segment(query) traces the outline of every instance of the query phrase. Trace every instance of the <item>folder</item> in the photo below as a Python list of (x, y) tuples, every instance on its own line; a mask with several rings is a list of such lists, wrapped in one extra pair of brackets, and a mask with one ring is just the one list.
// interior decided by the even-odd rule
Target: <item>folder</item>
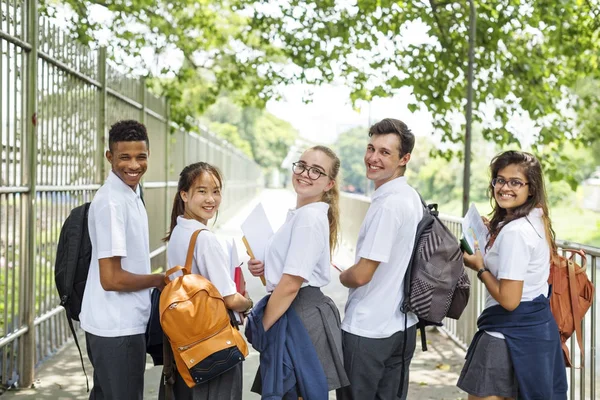
[[(250, 257), (263, 261), (265, 261), (265, 252), (268, 241), (274, 233), (263, 206), (260, 202), (250, 213), (241, 226), (244, 236), (242, 239)], [(260, 280), (266, 285), (266, 281), (263, 275)]]
[(470, 207), (465, 215), (462, 222), (463, 234), (460, 243), (462, 249), (469, 254), (474, 254), (477, 242), (479, 244), (479, 248), (482, 254), (485, 255), (485, 245), (489, 233), (488, 229), (483, 222), (481, 217), (474, 203)]

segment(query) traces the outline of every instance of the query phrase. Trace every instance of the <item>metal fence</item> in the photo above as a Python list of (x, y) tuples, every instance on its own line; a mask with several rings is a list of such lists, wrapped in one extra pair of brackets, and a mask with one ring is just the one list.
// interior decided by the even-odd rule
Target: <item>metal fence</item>
[(109, 166), (104, 159), (107, 128), (119, 119), (129, 118), (143, 121), (148, 128), (150, 143), (149, 168), (144, 178), (145, 200), (148, 210), (153, 269), (165, 265), (165, 248), (161, 241), (166, 231), (179, 172), (188, 163), (202, 160), (218, 165), (226, 178), (221, 215), (229, 213), (255, 195), (262, 175), (256, 164), (228, 143), (203, 130), (198, 134), (183, 132), (170, 124), (166, 99), (153, 96), (147, 91), (143, 80), (127, 78), (107, 63), (105, 49), (94, 50), (82, 46), (38, 14), (36, 0), (1, 0), (0, 5), (0, 119), (1, 141), (0, 204), (0, 383), (28, 386), (33, 382), (35, 366), (60, 348), (70, 336), (54, 285), (53, 269), (56, 243), (63, 222), (72, 208), (91, 199), (106, 177)]
[[(597, 305), (600, 296), (596, 290), (594, 301), (583, 322), (583, 337), (585, 345), (584, 368), (572, 368), (568, 370), (569, 384), (569, 400), (596, 399), (596, 384), (600, 383), (600, 378), (596, 372), (600, 366), (596, 346), (599, 334), (596, 323), (600, 317)], [(457, 345), (466, 350), (469, 343), (477, 330), (477, 318), (484, 309), (486, 291), (484, 286), (477, 278), (475, 272), (468, 270), (469, 276), (472, 284), (469, 302), (467, 307), (459, 320), (446, 319), (441, 329), (451, 337)], [(341, 221), (341, 230), (343, 242), (352, 249), (355, 245), (362, 221), (370, 204), (370, 199), (364, 196), (343, 194), (340, 203), (341, 213), (344, 217)], [(563, 241), (556, 241), (560, 249), (584, 249), (587, 255), (587, 274), (597, 288), (597, 271), (599, 267), (600, 249), (575, 243)], [(457, 238), (462, 236), (462, 218), (447, 216), (440, 217)], [(573, 365), (578, 366), (581, 358), (574, 334), (569, 343)]]

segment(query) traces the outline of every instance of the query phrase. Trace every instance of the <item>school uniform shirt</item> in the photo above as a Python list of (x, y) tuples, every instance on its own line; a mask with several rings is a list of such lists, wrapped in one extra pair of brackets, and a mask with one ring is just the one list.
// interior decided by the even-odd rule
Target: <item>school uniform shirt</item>
[(399, 310), (403, 299), (404, 277), (406, 273), (414, 245), (417, 226), (423, 216), (423, 208), (419, 195), (407, 182), (405, 177), (399, 177), (383, 184), (373, 194), (372, 201), (360, 230), (358, 239), (355, 264), (362, 258), (380, 262), (370, 282), (363, 286), (349, 290), (349, 295), (342, 324), (342, 330), (358, 336), (370, 338), (387, 338), (416, 324), (419, 319), (412, 313), (408, 313), (405, 327), (405, 315)]
[(121, 269), (134, 274), (151, 274), (149, 242), (148, 217), (139, 193), (139, 184), (135, 192), (111, 171), (104, 185), (99, 189), (90, 205), (88, 217), (88, 226), (92, 248), (92, 255), (82, 303), (80, 319), (82, 329), (96, 336), (107, 337), (127, 336), (145, 333), (150, 313), (150, 289), (130, 292), (105, 291), (101, 286), (99, 271), (99, 259), (121, 257)]
[[(485, 256), (484, 264), (498, 280), (502, 279), (523, 281), (523, 290), (520, 302), (531, 301), (541, 295), (547, 297), (549, 287), (547, 282), (550, 270), (550, 249), (547, 241), (542, 217), (543, 213), (542, 208), (535, 208), (527, 216), (510, 222), (503, 227), (493, 244)], [(486, 296), (485, 309), (499, 304), (489, 293), (486, 288)], [(504, 338), (502, 334), (494, 332), (486, 332), (495, 337)]]
[[(224, 250), (213, 232), (206, 230), (199, 233), (196, 243), (192, 265), (192, 273), (199, 274), (206, 278), (214, 285), (222, 296), (225, 297), (236, 293), (236, 286), (231, 276), (229, 259), (226, 255)], [(179, 265), (184, 267), (186, 259), (189, 243), (191, 237), (194, 232), (200, 229), (207, 229), (206, 225), (194, 219), (189, 219), (179, 216), (177, 219), (177, 224), (173, 230), (167, 248), (167, 256), (169, 268)]]
[(287, 274), (302, 277), (305, 281), (303, 286), (324, 287), (330, 282), (330, 268), (329, 224), (327, 216), (329, 205), (323, 202), (315, 202), (289, 211), (285, 222), (268, 242), (265, 251), (265, 275), (267, 292), (272, 292), (279, 282), (283, 274)]

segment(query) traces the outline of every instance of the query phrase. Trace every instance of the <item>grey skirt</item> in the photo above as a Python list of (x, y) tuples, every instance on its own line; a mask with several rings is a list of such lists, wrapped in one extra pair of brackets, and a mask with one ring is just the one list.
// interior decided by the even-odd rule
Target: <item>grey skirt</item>
[[(324, 295), (320, 288), (308, 286), (301, 288), (291, 306), (298, 315), (307, 331), (316, 351), (326, 376), (329, 391), (334, 390), (347, 386), (350, 384), (343, 365), (341, 322), (339, 311), (332, 299)], [(261, 393), (260, 369), (258, 371), (251, 390), (256, 393)]]
[(518, 395), (518, 385), (507, 345), (505, 340), (484, 333), (478, 341), (474, 350), (466, 360), (465, 364), (461, 372), (457, 385), (461, 389), (469, 394), (479, 397), (496, 396), (511, 398), (516, 399)]

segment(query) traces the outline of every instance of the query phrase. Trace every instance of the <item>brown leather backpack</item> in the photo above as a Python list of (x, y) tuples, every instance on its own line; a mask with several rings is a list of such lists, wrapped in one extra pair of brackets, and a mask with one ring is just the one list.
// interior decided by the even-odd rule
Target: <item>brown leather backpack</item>
[[(199, 274), (192, 274), (191, 270), (197, 236), (203, 230), (198, 230), (191, 236), (185, 266), (176, 266), (167, 271), (165, 278), (166, 286), (161, 293), (160, 302), (160, 323), (169, 342), (178, 371), (189, 387), (204, 383), (231, 369), (244, 360), (248, 353), (247, 344), (237, 329), (232, 326), (227, 308), (221, 295), (211, 282)], [(180, 271), (183, 275), (171, 280), (171, 276)], [(168, 371), (165, 370), (165, 380), (169, 380)]]
[[(590, 307), (594, 297), (594, 287), (586, 273), (586, 256), (584, 251), (567, 249), (564, 256), (557, 254), (553, 256), (548, 282), (551, 286), (550, 307), (559, 329), (566, 366), (572, 367), (569, 351), (566, 342), (575, 331), (581, 354), (581, 368), (584, 364), (584, 345), (581, 332), (584, 315)], [(576, 255), (581, 256), (581, 267), (575, 262)]]

